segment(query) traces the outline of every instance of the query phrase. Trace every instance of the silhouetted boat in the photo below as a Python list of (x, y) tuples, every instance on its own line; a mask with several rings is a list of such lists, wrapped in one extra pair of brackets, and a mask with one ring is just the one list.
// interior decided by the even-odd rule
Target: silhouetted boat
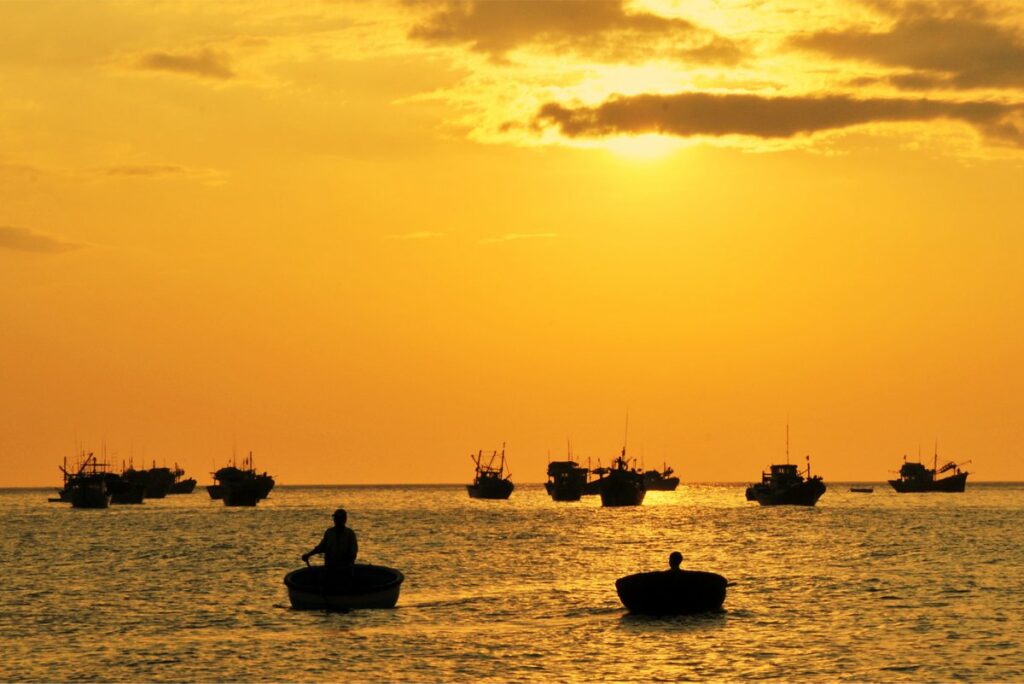
[(111, 504), (143, 504), (145, 499), (146, 489), (143, 483), (126, 478), (123, 470), (121, 474), (109, 473), (105, 474), (107, 488), (111, 495)]
[(548, 464), (548, 480), (545, 484), (546, 492), (556, 501), (578, 501), (582, 497), (587, 478), (588, 470), (574, 461), (555, 461)]
[(679, 477), (673, 475), (674, 470), (664, 464), (662, 471), (654, 470), (649, 470), (644, 472), (644, 482), (647, 490), (670, 491), (674, 491), (678, 486), (680, 481)]
[(122, 475), (128, 481), (141, 485), (144, 489), (146, 498), (155, 499), (166, 498), (174, 481), (174, 476), (170, 469), (165, 467), (157, 467), (154, 460), (150, 469), (135, 469), (132, 464)]
[(853, 493), (873, 493), (873, 488), (869, 487), (851, 487), (849, 491)]
[[(920, 462), (907, 462), (906, 458), (899, 472), (899, 479), (889, 480), (889, 484), (899, 493), (944, 492), (952, 493), (965, 491), (966, 481), (969, 473), (960, 469), (960, 465), (966, 465), (969, 461), (959, 464), (948, 462), (940, 468), (937, 467), (937, 452), (936, 450), (933, 468), (929, 469)], [(946, 477), (937, 478), (937, 476), (949, 472), (953, 472)]]
[(194, 478), (183, 479), (185, 471), (179, 467), (176, 462), (172, 474), (174, 479), (167, 494), (191, 494), (195, 489), (197, 482)]
[(243, 468), (239, 469), (234, 464), (220, 469), (213, 474), (215, 484), (206, 487), (212, 500), (223, 500), (227, 506), (254, 506), (258, 501), (267, 497), (275, 484), (274, 479), (265, 472), (261, 474), (257, 473), (253, 465), (252, 451), (243, 460)]
[(326, 569), (322, 566), (305, 567), (289, 572), (284, 579), (292, 608), (302, 610), (336, 610), (345, 611), (353, 609), (393, 608), (397, 603), (404, 576), (400, 571), (388, 567), (364, 564), (356, 564), (353, 568), (353, 576), (341, 585), (334, 585), (326, 578)]
[(755, 500), (762, 505), (793, 505), (814, 506), (827, 489), (820, 476), (810, 476), (809, 456), (806, 477), (799, 473), (795, 464), (773, 464), (768, 473), (762, 473), (762, 482), (749, 486), (746, 492), (746, 500)]
[(597, 468), (588, 468), (588, 479), (583, 488), (583, 496), (599, 495), (602, 487), (603, 480), (607, 475), (610, 469), (600, 466), (600, 460)]
[(66, 458), (60, 468), (64, 476), (64, 486), (59, 492), (59, 498), (50, 501), (73, 502), (72, 494), (75, 489), (83, 489), (78, 493), (80, 507), (107, 507), (103, 505), (94, 505), (85, 503), (84, 499), (94, 499), (98, 502), (100, 497), (94, 493), (84, 493), (85, 489), (95, 490), (97, 483), (102, 482), (104, 492), (109, 504), (141, 504), (144, 499), (144, 490), (124, 478), (122, 474), (110, 472), (106, 463), (100, 463), (91, 452), (86, 456), (83, 452), (75, 472), (68, 471)]
[(493, 453), (488, 463), (482, 464), (482, 450), (476, 455), (470, 455), (475, 464), (474, 482), (466, 487), (471, 498), (484, 499), (508, 499), (514, 489), (510, 473), (505, 475), (505, 453), (503, 444), (499, 466), (494, 466), (494, 461), (497, 457), (497, 452)]
[(615, 459), (606, 476), (601, 480), (600, 491), (602, 505), (607, 507), (630, 506), (641, 505), (645, 497), (646, 489), (643, 475), (636, 469), (630, 467), (626, 457), (626, 450), (624, 446), (621, 455)]
[(616, 589), (621, 601), (631, 613), (653, 615), (670, 615), (691, 614), (721, 610), (726, 594), (727, 581), (723, 576), (710, 572), (671, 569), (671, 570), (640, 573), (616, 579)]
[(65, 484), (63, 494), (74, 508), (85, 508), (98, 509), (107, 508), (111, 501), (111, 495), (107, 488), (107, 464), (98, 462), (95, 456), (90, 453), (79, 465), (78, 470), (74, 473), (70, 473), (65, 466), (61, 468), (65, 477)]

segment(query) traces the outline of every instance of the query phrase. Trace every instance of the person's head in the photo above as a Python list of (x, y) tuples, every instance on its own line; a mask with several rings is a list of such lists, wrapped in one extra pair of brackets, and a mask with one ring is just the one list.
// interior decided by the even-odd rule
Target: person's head
[(334, 512), (333, 517), (334, 522), (336, 527), (344, 527), (346, 523), (347, 519), (347, 513), (344, 509), (340, 508)]
[(677, 570), (681, 564), (683, 557), (681, 553), (677, 551), (670, 553), (669, 560), (670, 569)]

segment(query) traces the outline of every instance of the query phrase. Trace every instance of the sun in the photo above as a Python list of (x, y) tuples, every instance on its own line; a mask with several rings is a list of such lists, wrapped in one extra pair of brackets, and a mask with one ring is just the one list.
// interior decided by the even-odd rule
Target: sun
[(627, 159), (639, 161), (649, 161), (661, 159), (668, 156), (684, 146), (681, 141), (667, 136), (656, 134), (646, 134), (630, 136), (619, 136), (603, 141), (603, 146), (617, 156)]

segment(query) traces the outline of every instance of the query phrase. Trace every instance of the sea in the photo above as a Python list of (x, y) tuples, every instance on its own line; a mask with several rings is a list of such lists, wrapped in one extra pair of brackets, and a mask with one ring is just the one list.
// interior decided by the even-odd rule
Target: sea
[[(104, 510), (78, 510), (46, 500), (54, 490), (0, 490), (0, 679), (7, 681), (678, 681), (695, 680), (872, 681), (1024, 681), (1024, 484), (969, 484), (964, 494), (897, 494), (880, 482), (871, 494), (850, 493), (851, 483), (831, 485), (816, 507), (761, 507), (746, 500), (739, 484), (683, 484), (675, 492), (649, 492), (642, 507), (605, 509), (596, 496), (574, 503), (553, 503), (540, 485), (519, 485), (508, 501), (470, 500), (464, 486), (279, 486), (255, 509), (229, 509), (203, 491)], [(406, 575), (397, 608), (336, 613), (291, 610), (282, 579), (319, 540), (337, 507), (345, 507), (359, 540), (360, 560), (397, 568)], [(658, 619), (628, 615), (615, 593), (616, 577), (665, 567), (674, 549), (684, 554), (684, 568), (719, 572), (731, 581), (722, 613)]]

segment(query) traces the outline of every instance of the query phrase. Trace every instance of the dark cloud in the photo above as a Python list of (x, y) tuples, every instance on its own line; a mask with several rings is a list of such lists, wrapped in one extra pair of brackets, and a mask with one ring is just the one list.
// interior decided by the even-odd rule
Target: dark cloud
[(898, 87), (909, 89), (1002, 87), (1011, 88), (1024, 87), (1024, 40), (1019, 29), (1004, 24), (996, 14), (997, 4), (983, 5), (967, 2), (894, 4), (896, 3), (874, 3), (878, 9), (896, 17), (894, 23), (886, 30), (880, 31), (855, 28), (819, 32), (791, 38), (789, 42), (796, 47), (846, 59), (853, 59), (913, 71), (889, 77), (889, 82)]
[(0, 249), (28, 252), (43, 253), (59, 253), (81, 248), (81, 244), (69, 242), (24, 228), (8, 226), (0, 226)]
[(142, 69), (166, 71), (209, 78), (228, 79), (235, 77), (227, 55), (209, 49), (205, 49), (200, 51), (191, 53), (179, 53), (153, 52), (142, 56), (138, 62), (137, 66)]
[(923, 121), (946, 119), (962, 121), (974, 127), (988, 138), (1024, 147), (1024, 105), (1009, 105), (990, 102), (953, 102), (924, 99), (857, 99), (841, 95), (818, 97), (767, 97), (740, 94), (722, 95), (699, 93), (685, 93), (672, 95), (615, 96), (595, 107), (569, 107), (556, 103), (544, 104), (533, 122), (538, 126), (555, 125), (568, 137), (598, 137), (623, 134), (658, 133), (686, 137), (702, 135), (709, 136), (742, 135), (764, 138), (781, 138), (877, 122)]
[(442, 44), (469, 44), (475, 50), (500, 58), (508, 51), (524, 45), (539, 45), (551, 50), (573, 49), (608, 58), (625, 59), (647, 56), (675, 57), (706, 63), (737, 63), (743, 55), (741, 48), (731, 40), (683, 19), (665, 17), (641, 11), (627, 12), (621, 0), (503, 0), (492, 2), (449, 2), (409, 32), (411, 38)]

